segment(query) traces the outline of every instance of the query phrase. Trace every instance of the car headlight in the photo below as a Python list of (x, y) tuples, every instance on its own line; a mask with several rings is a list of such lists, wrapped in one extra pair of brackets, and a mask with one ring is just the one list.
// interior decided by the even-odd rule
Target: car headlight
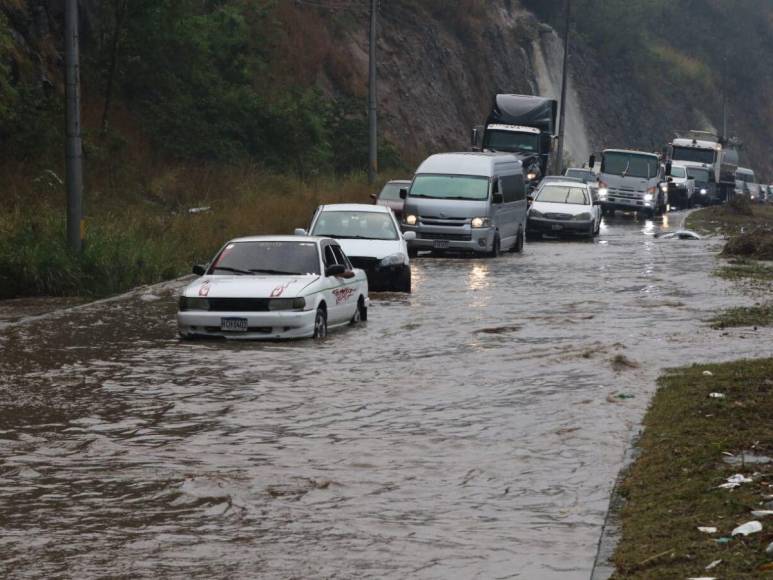
[(206, 311), (210, 310), (210, 304), (208, 299), (204, 298), (180, 296), (179, 303), (179, 311), (191, 311), (193, 310)]
[(410, 214), (405, 217), (405, 223), (408, 225), (416, 225), (417, 221), (417, 216)]
[(666, 183), (662, 183), (660, 187), (663, 192), (667, 192), (669, 188), (668, 184)]
[(706, 195), (707, 193), (707, 189), (703, 188), (699, 190), (701, 195)]
[(607, 197), (608, 193), (608, 188), (604, 187), (599, 187), (598, 192), (599, 197)]
[(648, 193), (644, 195), (643, 199), (645, 202), (649, 202), (653, 201), (654, 197), (653, 194), (649, 193)]
[(471, 227), (476, 229), (481, 228), (488, 227), (490, 224), (489, 218), (474, 217), (471, 221)]
[(528, 213), (529, 217), (541, 218), (544, 217), (542, 212), (539, 211), (534, 209), (531, 209)]
[(302, 310), (305, 308), (306, 304), (305, 298), (301, 297), (296, 298), (278, 298), (270, 299), (268, 303), (268, 310), (271, 311), (294, 310)]
[(380, 266), (385, 267), (405, 264), (405, 255), (401, 253), (397, 253), (387, 256), (380, 260)]
[(593, 218), (589, 212), (585, 212), (575, 215), (573, 219), (579, 221), (587, 221)]
[(527, 174), (527, 179), (528, 181), (532, 181), (536, 179), (537, 177), (537, 173), (535, 172), (530, 172), (528, 173)]

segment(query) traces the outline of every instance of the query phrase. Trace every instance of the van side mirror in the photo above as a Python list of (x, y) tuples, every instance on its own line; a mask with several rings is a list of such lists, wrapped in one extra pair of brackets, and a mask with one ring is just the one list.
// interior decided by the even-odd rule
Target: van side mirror
[(492, 203), (497, 204), (502, 204), (504, 200), (503, 199), (503, 195), (500, 193), (493, 193), (492, 198)]
[(400, 199), (405, 200), (407, 197), (408, 189), (406, 188), (401, 188), (399, 192), (399, 195)]
[(192, 269), (192, 273), (198, 276), (202, 276), (205, 275), (207, 269), (205, 265), (197, 264), (198, 265), (194, 265)]
[(595, 167), (596, 161), (596, 157), (595, 155), (591, 155), (589, 159), (589, 168), (593, 169)]
[(326, 268), (325, 273), (325, 277), (342, 277), (346, 272), (346, 267), (341, 264), (336, 264)]

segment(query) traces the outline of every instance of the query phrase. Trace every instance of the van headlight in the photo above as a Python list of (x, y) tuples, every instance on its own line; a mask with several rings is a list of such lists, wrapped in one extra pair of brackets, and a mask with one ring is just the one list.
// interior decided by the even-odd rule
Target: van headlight
[(387, 267), (392, 266), (401, 265), (405, 263), (405, 255), (401, 253), (395, 253), (384, 258), (380, 260), (379, 265), (382, 267)]
[(412, 225), (410, 226), (416, 225), (417, 221), (417, 216), (410, 214), (405, 217), (405, 223), (408, 225)]
[(268, 310), (271, 311), (296, 310), (302, 310), (305, 308), (306, 304), (305, 298), (301, 297), (296, 298), (278, 298), (270, 299), (268, 303)]
[(487, 227), (490, 225), (490, 220), (487, 218), (476, 217), (471, 220), (471, 227), (477, 229)]
[(644, 195), (643, 200), (646, 202), (652, 202), (654, 198), (653, 194), (649, 193), (648, 193)]

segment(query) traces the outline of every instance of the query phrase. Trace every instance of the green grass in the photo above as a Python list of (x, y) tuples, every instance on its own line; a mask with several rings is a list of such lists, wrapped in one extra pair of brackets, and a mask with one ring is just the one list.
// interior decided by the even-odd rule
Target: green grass
[(745, 200), (729, 204), (706, 207), (690, 214), (685, 222), (687, 228), (703, 234), (718, 234), (728, 236), (733, 236), (745, 231), (761, 228), (769, 229), (773, 227), (773, 205), (768, 205), (744, 203)]
[[(769, 465), (728, 465), (724, 453), (738, 454), (752, 450), (758, 454), (773, 455), (773, 358), (677, 369), (664, 376), (644, 421), (644, 431), (639, 443), (641, 453), (626, 475), (620, 489), (625, 502), (622, 511), (622, 537), (613, 558), (618, 571), (614, 578), (639, 579), (682, 579), (690, 577), (714, 576), (726, 579), (763, 578), (760, 568), (773, 560), (773, 556), (766, 556), (765, 549), (770, 541), (770, 519), (763, 520), (764, 532), (745, 537), (737, 536), (725, 545), (715, 540), (729, 535), (736, 526), (755, 519), (749, 511), (761, 508), (764, 497), (771, 494), (770, 483), (773, 478), (773, 468)], [(754, 481), (731, 491), (717, 487), (736, 472), (752, 476)], [(698, 526), (718, 527), (718, 533), (713, 535), (698, 532)], [(711, 572), (704, 571), (706, 566), (720, 558), (723, 562)], [(714, 392), (724, 394), (725, 398), (709, 398)], [(714, 376), (703, 375), (704, 370), (710, 371)]]
[(718, 329), (722, 329), (730, 327), (767, 326), (773, 325), (773, 303), (748, 307), (739, 307), (726, 310), (721, 312), (710, 321), (713, 328)]

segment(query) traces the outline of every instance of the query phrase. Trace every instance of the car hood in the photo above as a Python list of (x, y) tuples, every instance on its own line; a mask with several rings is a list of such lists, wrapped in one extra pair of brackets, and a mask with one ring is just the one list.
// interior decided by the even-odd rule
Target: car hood
[(538, 211), (544, 214), (549, 213), (566, 214), (574, 216), (584, 213), (591, 213), (593, 206), (561, 203), (555, 203), (535, 201), (532, 204), (530, 211)]
[(292, 298), (303, 295), (303, 290), (320, 278), (316, 275), (283, 276), (207, 275), (196, 280), (187, 286), (183, 292), (183, 296), (192, 297), (237, 298)]
[(381, 259), (387, 256), (398, 253), (405, 253), (402, 247), (400, 240), (383, 240), (361, 239), (338, 239), (336, 240), (343, 249), (345, 254), (349, 257), (367, 257)]

